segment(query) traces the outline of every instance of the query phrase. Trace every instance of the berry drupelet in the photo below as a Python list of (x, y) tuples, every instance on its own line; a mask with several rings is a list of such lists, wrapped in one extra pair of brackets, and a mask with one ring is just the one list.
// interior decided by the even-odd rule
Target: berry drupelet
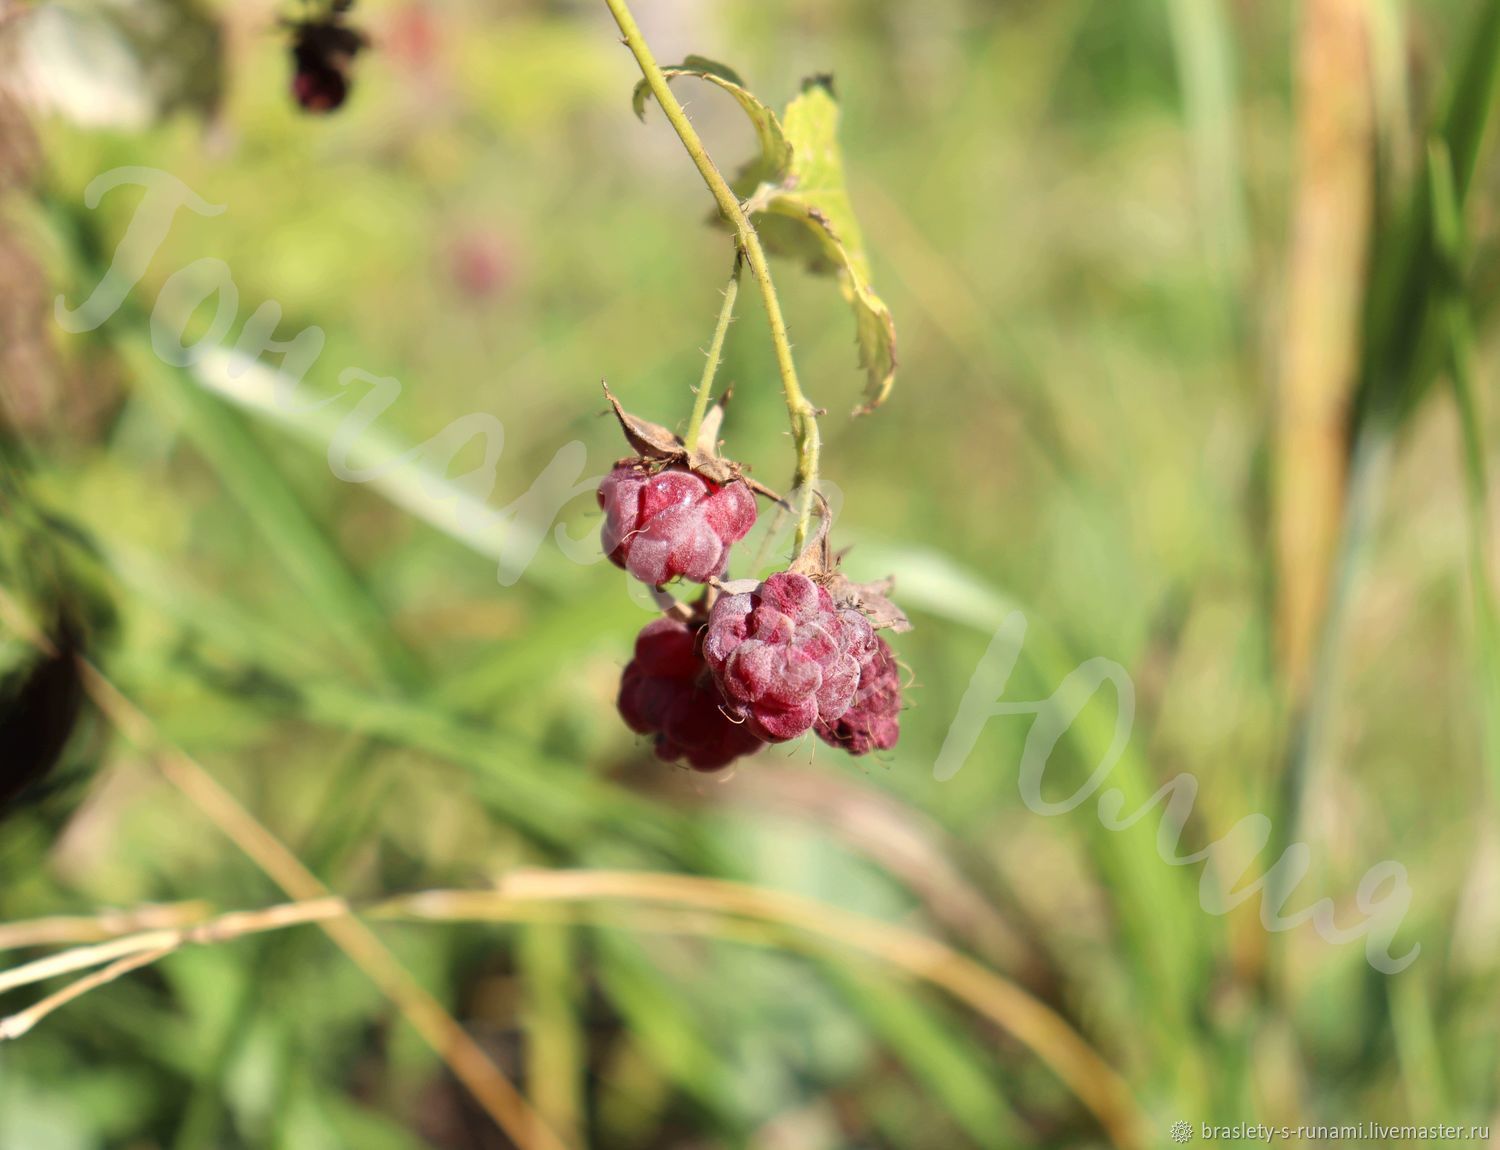
[(698, 647), (694, 628), (676, 619), (664, 617), (649, 623), (637, 636), (634, 657), (624, 670), (617, 705), (625, 724), (639, 734), (654, 736), (656, 755), (668, 762), (680, 761), (699, 771), (714, 771), (726, 767), (736, 758), (753, 753), (763, 745), (747, 725), (730, 719)]
[(816, 728), (819, 737), (828, 744), (844, 749), (856, 757), (874, 750), (890, 750), (899, 740), (899, 715), (902, 705), (899, 667), (894, 654), (885, 640), (877, 635), (861, 666), (859, 682), (850, 708), (834, 722), (820, 721)]
[(605, 514), (601, 546), (612, 561), (641, 581), (656, 587), (678, 577), (701, 583), (723, 574), (730, 546), (748, 534), (756, 520), (755, 496), (741, 479), (719, 485), (687, 469), (672, 467), (660, 471), (640, 464), (620, 464), (602, 481), (597, 498)]
[(713, 607), (703, 641), (703, 654), (730, 712), (760, 738), (774, 743), (793, 739), (818, 725), (836, 723), (852, 705), (863, 668), (878, 641), (868, 620), (858, 611), (836, 607), (828, 591), (803, 574), (781, 571), (748, 592), (721, 597)]

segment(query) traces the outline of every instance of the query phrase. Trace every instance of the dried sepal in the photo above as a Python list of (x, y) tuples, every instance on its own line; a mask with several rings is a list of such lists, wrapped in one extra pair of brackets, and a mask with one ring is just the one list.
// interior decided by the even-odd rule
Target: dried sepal
[[(637, 452), (637, 459), (657, 469), (680, 465), (720, 487), (738, 480), (743, 482), (754, 492), (775, 502), (781, 502), (781, 497), (774, 491), (750, 477), (736, 461), (721, 458), (717, 452), (717, 435), (723, 419), (722, 402), (706, 415), (700, 430), (699, 441), (709, 446), (689, 451), (682, 438), (664, 426), (636, 417), (625, 410), (605, 383), (601, 385), (628, 443)], [(637, 461), (628, 459), (619, 461), (623, 464)]]
[(888, 629), (898, 634), (911, 630), (911, 623), (905, 614), (888, 596), (894, 585), (894, 576), (864, 584), (856, 583), (844, 576), (839, 569), (844, 553), (831, 554), (828, 538), (831, 518), (827, 504), (820, 494), (820, 517), (818, 527), (801, 552), (789, 566), (788, 570), (808, 577), (826, 589), (838, 607), (857, 610), (867, 617), (875, 630)]
[(896, 633), (910, 631), (913, 627), (906, 615), (887, 595), (894, 587), (894, 577), (864, 584), (854, 583), (836, 571), (823, 583), (836, 603), (859, 611), (865, 615), (876, 630), (888, 629)]
[(722, 580), (718, 579), (710, 580), (708, 585), (718, 593), (724, 595), (743, 594), (753, 592), (760, 584), (760, 580), (753, 578), (745, 578), (734, 580)]
[(665, 427), (639, 418), (626, 412), (606, 384), (602, 383), (605, 396), (612, 408), (630, 445), (641, 457), (669, 463), (685, 460), (687, 455), (680, 437)]
[(705, 415), (700, 425), (697, 442), (697, 450), (709, 458), (718, 458), (719, 436), (723, 424), (725, 409), (732, 394), (732, 388), (728, 388), (719, 398), (714, 405)]

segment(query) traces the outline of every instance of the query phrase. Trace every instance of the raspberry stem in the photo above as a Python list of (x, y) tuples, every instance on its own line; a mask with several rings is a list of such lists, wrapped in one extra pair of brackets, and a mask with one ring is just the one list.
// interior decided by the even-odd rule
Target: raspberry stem
[(723, 294), (723, 302), (707, 355), (707, 359), (684, 440), (685, 446), (689, 452), (697, 450), (700, 430), (706, 414), (715, 376), (721, 361), (723, 344), (731, 321), (738, 292), (743, 260), (741, 249), (737, 245), (732, 273)]
[(717, 168), (665, 78), (625, 0), (604, 0), (652, 93), (724, 215), (735, 229), (738, 244), (749, 264), (764, 303), (798, 456), (794, 484), (802, 493), (793, 553), (800, 551), (807, 536), (816, 491), (821, 440), (816, 420), (817, 411), (801, 390), (784, 319), (766, 255), (757, 230), (721, 172)]

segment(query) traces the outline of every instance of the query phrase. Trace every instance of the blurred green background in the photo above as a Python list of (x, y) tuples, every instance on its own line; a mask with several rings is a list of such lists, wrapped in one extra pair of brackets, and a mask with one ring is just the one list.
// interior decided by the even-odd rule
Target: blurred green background
[[(832, 282), (774, 264), (805, 390), (823, 408), (824, 474), (840, 505), (834, 541), (859, 575), (893, 574), (916, 629), (894, 641), (910, 681), (898, 749), (857, 761), (802, 740), (710, 777), (659, 764), (614, 714), (617, 679), (650, 608), (596, 549), (598, 512), (585, 484), (518, 580), (499, 580), (491, 541), (453, 539), (413, 473), (362, 486), (332, 476), (325, 449), (356, 393), (302, 414), (230, 403), (150, 353), (148, 315), (164, 280), (194, 259), (225, 260), (240, 294), (233, 336), (263, 300), (285, 310), (278, 336), (317, 324), (327, 335), (307, 392), (332, 396), (348, 367), (401, 380), (401, 397), (377, 422), (375, 457), (426, 441), (462, 415), (493, 414), (506, 439), (490, 506), (506, 508), (573, 442), (562, 490), (626, 453), (600, 398), (601, 376), (637, 415), (682, 426), (730, 260), (706, 191), (657, 107), (637, 123), (628, 100), (639, 73), (601, 3), (362, 0), (349, 18), (372, 38), (339, 114), (308, 118), (289, 99), (287, 38), (272, 3), (123, 3), (9, 6), (3, 164), (11, 192), (0, 264), (8, 473), (4, 586), (16, 600), (78, 597), (99, 620), (89, 654), (166, 742), (194, 757), (335, 891), (354, 897), (491, 885), (523, 866), (678, 872), (792, 892), (948, 944), (1049, 1006), (1129, 1085), (1137, 1145), (1167, 1145), (1170, 1123), (1489, 1123), (1500, 1103), (1500, 835), (1491, 743), (1497, 643), (1490, 602), (1484, 393), (1496, 296), (1495, 163), (1484, 133), (1500, 39), (1500, 5), (1469, 0), (1267, 3), (1208, 0), (928, 0), (924, 3), (640, 0), (636, 15), (661, 63), (697, 52), (729, 63), (778, 108), (815, 72), (836, 76), (845, 158), (878, 289), (897, 319), (901, 367), (888, 405), (851, 421), (862, 385), (848, 309)], [(924, 980), (805, 932), (703, 911), (683, 930), (631, 899), (555, 908), (518, 924), (375, 924), (380, 936), (571, 1147), (1081, 1147), (1119, 1140), (1048, 1067), (1043, 1049)], [(185, 949), (83, 997), (0, 1049), (0, 1150), (512, 1146), (358, 967), (312, 926)], [(1199, 909), (1200, 865), (1171, 868), (1156, 856), (1156, 813), (1126, 832), (1104, 830), (1091, 802), (1051, 819), (1026, 809), (1016, 785), (1029, 718), (995, 717), (955, 778), (936, 781), (932, 765), (997, 625), (1014, 608), (1030, 626), (1007, 699), (1043, 699), (1085, 658), (1117, 660), (1136, 683), (1135, 731), (1111, 779), (1138, 802), (1184, 771), (1200, 784), (1183, 854), (1264, 813), (1276, 830), (1252, 878), (1293, 838), (1311, 850), (1288, 914), (1326, 896), (1353, 926), (1360, 877), (1386, 858), (1407, 868), (1412, 904), (1390, 953), (1422, 952), (1401, 974), (1372, 970), (1360, 944), (1261, 929), (1258, 896), (1227, 917)], [(225, 912), (284, 897), (106, 718), (88, 709), (50, 791), (0, 824), (0, 917), (7, 922), (193, 899)], [(55, 293), (76, 306), (98, 281), (140, 198), (123, 188), (85, 207), (88, 182), (121, 164), (166, 170), (224, 213), (182, 212), (127, 306), (92, 334), (65, 335), (52, 318)], [(794, 462), (762, 305), (748, 282), (726, 348), (727, 450), (779, 489)], [(732, 172), (754, 147), (748, 122), (724, 94), (685, 79), (676, 88), (722, 169)], [(1059, 800), (1086, 778), (1109, 744), (1115, 703), (1102, 691), (1053, 756), (1046, 792)], [(35, 657), (7, 616), (6, 675)], [(7, 992), (7, 1015), (65, 982)]]

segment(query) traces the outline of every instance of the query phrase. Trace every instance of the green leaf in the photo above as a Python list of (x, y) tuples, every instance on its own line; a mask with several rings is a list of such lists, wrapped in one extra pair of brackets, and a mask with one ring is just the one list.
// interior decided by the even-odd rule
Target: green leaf
[[(895, 324), (888, 308), (871, 287), (869, 266), (860, 229), (849, 198), (837, 135), (839, 112), (829, 76), (809, 78), (781, 118), (748, 90), (740, 76), (729, 67), (700, 56), (688, 56), (681, 65), (662, 69), (668, 80), (690, 75), (714, 84), (733, 95), (749, 117), (757, 133), (759, 152), (736, 176), (733, 186), (770, 251), (804, 261), (812, 272), (838, 275), (842, 292), (855, 312), (859, 363), (867, 375), (865, 398), (855, 414), (865, 414), (885, 401), (893, 384), (897, 364)], [(644, 79), (634, 89), (633, 105), (637, 115), (643, 117), (651, 89)]]
[[(679, 65), (663, 68), (663, 73), (669, 81), (684, 76), (693, 76), (713, 84), (731, 94), (746, 113), (755, 129), (760, 148), (760, 155), (749, 163), (739, 176), (738, 181), (748, 181), (753, 188), (763, 181), (778, 179), (786, 171), (792, 160), (791, 146), (774, 111), (749, 92), (740, 76), (726, 65), (698, 55), (690, 55)], [(635, 87), (632, 99), (633, 107), (638, 118), (644, 118), (651, 87), (644, 78)]]
[(855, 414), (867, 413), (885, 401), (892, 387), (897, 363), (895, 326), (889, 309), (873, 290), (862, 236), (848, 193), (841, 151), (837, 139), (839, 111), (828, 76), (805, 81), (802, 92), (788, 105), (783, 118), (785, 137), (791, 148), (791, 160), (774, 185), (764, 182), (753, 188), (746, 181), (752, 170), (742, 173), (737, 188), (752, 212), (797, 222), (801, 227), (777, 227), (774, 218), (758, 225), (772, 250), (804, 258), (813, 272), (834, 272), (855, 314), (860, 365), (868, 374), (864, 401)]

